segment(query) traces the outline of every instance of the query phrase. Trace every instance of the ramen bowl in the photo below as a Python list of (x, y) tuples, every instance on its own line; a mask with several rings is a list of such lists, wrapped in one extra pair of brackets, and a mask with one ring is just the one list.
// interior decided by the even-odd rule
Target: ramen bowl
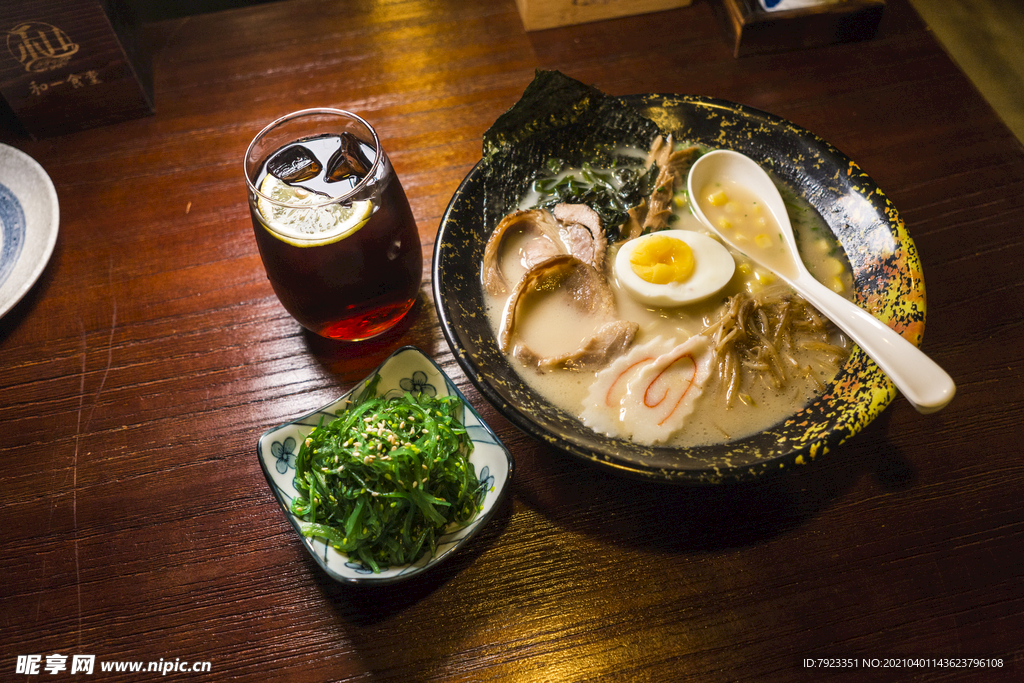
[[(893, 384), (856, 345), (834, 378), (816, 399), (771, 427), (747, 437), (712, 445), (683, 448), (641, 445), (628, 440), (601, 435), (589, 429), (576, 416), (559, 409), (531, 388), (501, 351), (484, 310), (485, 300), (479, 271), (490, 228), (485, 217), (496, 200), (486, 181), (494, 156), (484, 156), (458, 187), (441, 221), (433, 254), (433, 292), (443, 332), (459, 364), (480, 393), (515, 426), (538, 440), (571, 455), (616, 472), (654, 480), (688, 484), (713, 484), (751, 480), (812, 462), (830, 453), (876, 418), (897, 394)], [(738, 104), (699, 96), (652, 94), (614, 98), (656, 123), (660, 130), (682, 140), (742, 152), (762, 164), (775, 178), (801, 196), (821, 215), (850, 262), (854, 278), (854, 300), (919, 347), (926, 317), (924, 285), (917, 250), (891, 202), (878, 187), (852, 160), (817, 136), (779, 117)]]

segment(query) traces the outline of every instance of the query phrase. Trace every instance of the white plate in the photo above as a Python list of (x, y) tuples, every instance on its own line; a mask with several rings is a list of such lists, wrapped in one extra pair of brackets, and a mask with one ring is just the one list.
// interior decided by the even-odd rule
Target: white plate
[(59, 205), (54, 185), (45, 170), (33, 159), (21, 151), (0, 143), (0, 317), (6, 314), (29, 290), (37, 280), (51, 257), (57, 238), (59, 222)]

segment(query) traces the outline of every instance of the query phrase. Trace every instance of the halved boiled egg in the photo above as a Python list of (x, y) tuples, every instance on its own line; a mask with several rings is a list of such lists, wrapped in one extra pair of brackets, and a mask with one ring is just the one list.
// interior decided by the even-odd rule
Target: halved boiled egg
[(620, 285), (636, 300), (651, 305), (666, 307), (677, 306), (702, 300), (721, 290), (732, 279), (735, 269), (735, 261), (726, 247), (710, 236), (697, 232), (681, 230), (665, 230), (631, 239), (620, 247), (614, 260), (614, 273)]

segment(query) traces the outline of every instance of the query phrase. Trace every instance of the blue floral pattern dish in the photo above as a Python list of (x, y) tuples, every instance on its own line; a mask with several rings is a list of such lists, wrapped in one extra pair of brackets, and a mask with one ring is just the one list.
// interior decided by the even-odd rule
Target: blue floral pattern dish
[(20, 301), (40, 277), (54, 251), (59, 230), (59, 207), (57, 194), (52, 181), (44, 169), (33, 158), (13, 147), (0, 144), (0, 318)]
[(0, 183), (0, 287), (10, 274), (21, 253), (25, 235), (25, 216), (20, 201), (7, 186)]
[[(416, 576), (446, 559), (470, 539), (491, 519), (511, 488), (513, 461), (511, 454), (440, 367), (415, 347), (407, 346), (396, 351), (373, 373), (335, 401), (294, 421), (276, 427), (263, 434), (257, 445), (257, 455), (264, 474), (284, 514), (308, 552), (330, 577), (340, 582), (369, 585), (384, 585)], [(298, 493), (294, 485), (295, 459), (299, 445), (320, 421), (333, 419), (354, 393), (362, 389), (375, 376), (379, 376), (378, 394), (385, 396), (401, 395), (406, 391), (417, 391), (432, 395), (457, 395), (464, 404), (463, 422), (474, 444), (470, 459), (485, 490), (481, 511), (467, 526), (449, 529), (439, 540), (433, 557), (425, 556), (412, 565), (388, 568), (377, 575), (331, 547), (320, 538), (307, 538), (299, 532), (302, 521), (290, 511), (291, 502)]]

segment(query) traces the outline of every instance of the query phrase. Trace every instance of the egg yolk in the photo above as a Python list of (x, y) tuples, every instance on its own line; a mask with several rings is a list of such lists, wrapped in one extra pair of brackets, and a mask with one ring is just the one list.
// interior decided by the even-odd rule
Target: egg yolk
[(630, 255), (631, 269), (642, 279), (653, 284), (666, 284), (672, 282), (684, 282), (692, 275), (695, 263), (692, 249), (684, 241), (665, 236), (655, 235), (639, 244)]

